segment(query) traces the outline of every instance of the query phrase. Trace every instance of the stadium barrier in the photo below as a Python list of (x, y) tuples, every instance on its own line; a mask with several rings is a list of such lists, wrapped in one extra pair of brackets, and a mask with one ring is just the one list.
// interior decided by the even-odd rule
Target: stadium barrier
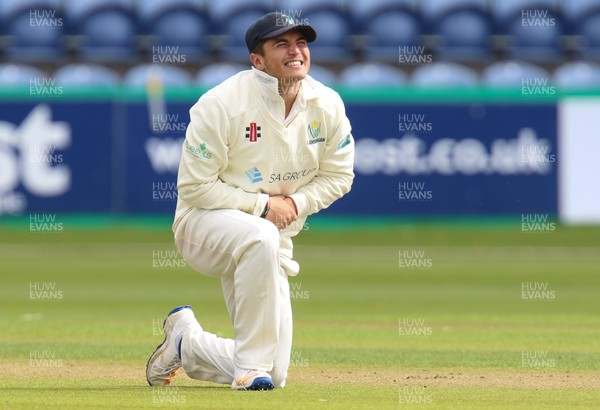
[[(600, 221), (600, 193), (589, 189), (592, 175), (598, 175), (598, 161), (591, 161), (592, 145), (598, 145), (593, 123), (598, 118), (600, 101), (597, 94), (563, 95), (555, 92), (533, 95), (521, 90), (356, 90), (341, 90), (356, 140), (355, 181), (351, 194), (325, 212), (333, 214), (429, 215), (558, 215), (559, 211), (570, 222)], [(55, 89), (51, 90), (1, 90), (0, 95), (0, 215), (48, 212), (59, 213), (173, 213), (177, 196), (176, 178), (182, 144), (189, 120), (189, 109), (204, 89), (168, 90), (163, 96), (140, 89)], [(581, 210), (580, 201), (583, 195), (587, 203)], [(559, 199), (559, 192), (569, 196)], [(280, 153), (283, 161), (288, 153)]]

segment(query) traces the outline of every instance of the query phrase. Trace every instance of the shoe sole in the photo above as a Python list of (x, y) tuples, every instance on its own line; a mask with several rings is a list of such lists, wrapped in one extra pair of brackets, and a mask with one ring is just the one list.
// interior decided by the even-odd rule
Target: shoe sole
[[(170, 311), (167, 316), (163, 323), (163, 328), (165, 335), (163, 342), (159, 344), (147, 361), (146, 372), (147, 381), (150, 386), (156, 386), (151, 383), (149, 379), (149, 368), (154, 362), (157, 357), (160, 356), (166, 347), (168, 337), (172, 328), (171, 326), (167, 331), (167, 322), (170, 317), (174, 314), (184, 309), (191, 309), (191, 305), (184, 305), (176, 308)], [(170, 375), (165, 384), (165, 386), (169, 385), (171, 379), (176, 375), (177, 369), (170, 374)]]

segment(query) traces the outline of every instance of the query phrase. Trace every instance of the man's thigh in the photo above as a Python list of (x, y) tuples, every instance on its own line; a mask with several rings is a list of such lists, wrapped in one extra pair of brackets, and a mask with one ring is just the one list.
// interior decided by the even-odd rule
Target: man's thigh
[(235, 271), (239, 249), (246, 243), (261, 235), (279, 235), (276, 227), (269, 221), (238, 210), (229, 209), (209, 210), (192, 209), (182, 220), (175, 231), (175, 241), (180, 252), (189, 265), (197, 271), (209, 276), (231, 275)]

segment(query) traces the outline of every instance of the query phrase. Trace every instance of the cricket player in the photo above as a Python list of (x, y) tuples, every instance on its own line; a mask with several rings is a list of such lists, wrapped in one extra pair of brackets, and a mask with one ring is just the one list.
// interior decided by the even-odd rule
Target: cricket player
[(292, 314), (288, 277), (298, 275), (300, 265), (292, 259), (292, 239), (302, 228), (307, 217), (327, 207), (350, 190), (353, 179), (354, 143), (342, 100), (336, 92), (308, 76), (310, 65), (309, 43), (318, 37), (313, 27), (284, 14), (273, 12), (258, 19), (247, 31), (245, 38), (253, 68), (237, 74), (205, 93), (190, 110), (191, 121), (184, 142), (178, 177), (178, 199), (173, 230), (178, 250), (191, 267), (205, 275), (220, 279), (226, 304), (234, 328), (234, 339), (220, 338), (202, 328), (189, 305), (177, 307), (170, 312), (164, 323), (165, 339), (152, 355), (147, 364), (147, 380), (150, 385), (167, 386), (181, 366), (190, 378), (228, 384), (237, 390), (268, 390), (285, 387), (292, 346)]

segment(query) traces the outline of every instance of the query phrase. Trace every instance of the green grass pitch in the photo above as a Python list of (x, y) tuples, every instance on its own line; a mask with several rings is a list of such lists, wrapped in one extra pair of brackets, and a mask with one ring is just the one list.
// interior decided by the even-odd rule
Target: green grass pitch
[(87, 223), (93, 220), (57, 216), (63, 229), (52, 232), (30, 232), (26, 219), (4, 220), (0, 225), (0, 408), (183, 408), (328, 409), (557, 408), (600, 408), (600, 227), (569, 228), (557, 224), (555, 230), (524, 232), (517, 217), (499, 220), (426, 222), (313, 219), (296, 240), (295, 256), (301, 265), (300, 276), (291, 279), (295, 326), (292, 359), (287, 388), (270, 392), (234, 392), (227, 386), (193, 381), (181, 372), (169, 388), (147, 387), (144, 373), (147, 358), (163, 337), (160, 324), (171, 307), (190, 303), (204, 328), (227, 338), (232, 335), (218, 280), (203, 277), (186, 266), (174, 251), (168, 219), (118, 220), (107, 218), (97, 225)]

